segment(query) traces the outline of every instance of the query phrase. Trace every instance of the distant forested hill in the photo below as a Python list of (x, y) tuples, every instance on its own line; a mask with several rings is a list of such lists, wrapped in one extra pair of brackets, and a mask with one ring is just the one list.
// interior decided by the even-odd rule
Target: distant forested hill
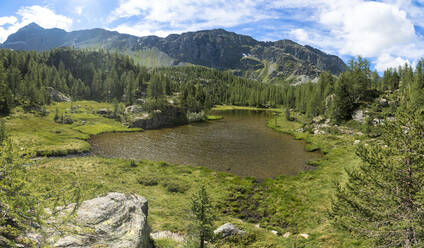
[(174, 34), (164, 38), (154, 36), (140, 37), (99, 29), (86, 30), (69, 32), (59, 29), (45, 29), (33, 23), (11, 35), (0, 47), (18, 50), (27, 50), (44, 51), (65, 46), (81, 48), (107, 49), (125, 53), (133, 57), (136, 63), (149, 67), (154, 67), (187, 64), (201, 65), (221, 70), (230, 70), (237, 75), (267, 81), (274, 80), (289, 80), (293, 82), (306, 81), (317, 78), (321, 72), (328, 71), (334, 74), (339, 74), (347, 69), (344, 62), (336, 56), (327, 54), (309, 46), (303, 46), (289, 40), (282, 40), (274, 42), (260, 42), (248, 36), (238, 34), (220, 29), (184, 33), (180, 35)]

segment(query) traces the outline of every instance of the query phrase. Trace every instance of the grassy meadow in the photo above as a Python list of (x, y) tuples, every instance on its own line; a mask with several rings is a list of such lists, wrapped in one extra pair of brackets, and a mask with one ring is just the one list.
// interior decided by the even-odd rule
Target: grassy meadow
[[(300, 130), (306, 120), (302, 115), (297, 115), (294, 121), (287, 121), (281, 109), (271, 109), (280, 113), (276, 118), (268, 121), (268, 126), (276, 131), (290, 134), (307, 142), (306, 150), (314, 151), (318, 149), (324, 154), (322, 159), (308, 163), (314, 167), (295, 176), (279, 176), (258, 183), (254, 178), (243, 178), (227, 173), (214, 171), (206, 168), (169, 164), (164, 162), (140, 161), (101, 158), (95, 156), (81, 157), (43, 158), (36, 161), (34, 166), (30, 167), (30, 178), (35, 184), (34, 193), (45, 193), (61, 187), (75, 183), (80, 185), (82, 201), (111, 192), (135, 193), (145, 197), (149, 203), (149, 223), (154, 232), (166, 230), (185, 235), (190, 233), (191, 219), (189, 215), (191, 195), (197, 190), (200, 184), (205, 184), (212, 199), (216, 206), (217, 221), (216, 226), (230, 221), (248, 233), (243, 239), (219, 241), (215, 247), (350, 247), (367, 246), (334, 231), (327, 218), (327, 214), (337, 182), (342, 182), (346, 175), (344, 170), (358, 166), (359, 161), (355, 154), (354, 140), (366, 141), (363, 137), (356, 134), (331, 134), (313, 135)], [(91, 136), (107, 132), (131, 132), (143, 130), (127, 128), (117, 121), (95, 114), (98, 109), (114, 110), (112, 104), (87, 101), (68, 103), (59, 103), (49, 106), (47, 116), (37, 116), (18, 109), (5, 121), (12, 138), (19, 147), (39, 156), (56, 156), (86, 152), (91, 149), (87, 141)], [(56, 110), (73, 119), (73, 124), (60, 124), (53, 121)], [(156, 240), (156, 247), (183, 247), (183, 244), (170, 240)], [(215, 110), (246, 109), (259, 109), (250, 107), (216, 106)], [(220, 119), (220, 116), (210, 116), (209, 120)], [(309, 238), (304, 238), (299, 234), (307, 234)], [(272, 234), (272, 230), (277, 231), (278, 235)]]

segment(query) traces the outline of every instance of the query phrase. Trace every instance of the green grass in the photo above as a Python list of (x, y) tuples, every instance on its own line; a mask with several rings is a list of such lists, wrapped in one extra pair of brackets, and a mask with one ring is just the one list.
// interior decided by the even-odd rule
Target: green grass
[[(101, 158), (97, 157), (46, 159), (38, 161), (37, 165), (30, 169), (30, 179), (37, 183), (33, 193), (47, 193), (65, 185), (69, 185), (75, 182), (81, 185), (82, 200), (87, 200), (111, 192), (135, 193), (145, 197), (149, 203), (149, 211), (148, 222), (154, 231), (171, 231), (176, 233), (189, 234), (189, 226), (193, 223), (189, 214), (191, 195), (198, 190), (200, 184), (205, 184), (212, 200), (216, 205), (215, 209), (218, 217), (216, 227), (226, 222), (236, 223), (256, 238), (253, 243), (273, 245), (268, 247), (281, 247), (282, 240), (265, 229), (259, 229), (248, 223), (243, 222), (227, 214), (229, 194), (233, 193), (234, 189), (241, 186), (246, 187), (251, 187), (254, 180), (247, 178), (242, 178), (228, 173), (218, 172), (202, 167), (194, 167), (168, 164), (164, 166), (162, 162), (138, 161), (132, 165), (130, 160)], [(158, 247), (167, 247), (175, 242), (167, 240), (157, 242)], [(184, 190), (169, 190), (169, 185), (177, 185), (176, 188)], [(150, 181), (146, 184), (147, 176)], [(262, 247), (260, 244), (254, 247)]]
[[(284, 114), (277, 117), (277, 122), (270, 120), (267, 125), (277, 131), (292, 134), (297, 138), (305, 140), (308, 144), (306, 150), (313, 150), (320, 149), (325, 154), (323, 158), (315, 163), (316, 169), (300, 173), (295, 176), (281, 176), (274, 179), (265, 180), (258, 191), (267, 198), (260, 202), (259, 210), (268, 211), (269, 216), (262, 219), (264, 225), (274, 226), (282, 232), (301, 233), (308, 233), (311, 238), (297, 240), (297, 247), (361, 247), (356, 241), (351, 239), (345, 234), (334, 231), (328, 219), (327, 213), (331, 205), (331, 200), (335, 192), (336, 182), (342, 182), (346, 180), (346, 169), (357, 167), (361, 161), (355, 154), (354, 140), (359, 136), (351, 135), (314, 135), (296, 132), (303, 124), (299, 122), (286, 120)], [(289, 238), (285, 245), (289, 246), (291, 242), (296, 242)], [(303, 116), (297, 115), (296, 119), (303, 119)]]
[(212, 110), (212, 111), (216, 111), (233, 110), (261, 110), (272, 111), (281, 112), (281, 109), (277, 108), (260, 108), (247, 106), (243, 106), (225, 105), (216, 105)]
[(225, 117), (222, 116), (216, 115), (207, 115), (207, 120), (211, 121), (216, 120), (221, 120)]
[[(43, 155), (56, 156), (86, 152), (90, 151), (90, 146), (87, 141), (91, 135), (95, 135), (107, 132), (126, 132), (141, 131), (141, 129), (131, 129), (124, 126), (119, 122), (95, 114), (96, 111), (103, 108), (113, 109), (112, 105), (107, 103), (100, 103), (92, 101), (79, 101), (81, 102), (63, 103), (59, 103), (49, 106), (49, 115), (44, 117), (39, 117), (29, 113), (24, 113), (22, 109), (16, 109), (14, 114), (6, 119), (6, 126), (16, 144), (37, 155)], [(72, 117), (74, 124), (60, 124), (53, 121), (57, 106), (59, 113)]]

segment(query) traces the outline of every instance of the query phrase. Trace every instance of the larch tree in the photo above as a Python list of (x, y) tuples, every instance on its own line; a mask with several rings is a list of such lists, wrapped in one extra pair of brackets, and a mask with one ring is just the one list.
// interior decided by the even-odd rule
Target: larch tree
[(383, 128), (382, 140), (369, 146), (362, 145), (357, 150), (357, 155), (362, 159), (362, 165), (357, 169), (349, 170), (347, 183), (338, 187), (335, 199), (331, 208), (330, 215), (335, 226), (353, 235), (373, 242), (375, 247), (424, 247), (424, 145), (423, 141), (424, 135), (424, 122), (421, 116), (407, 111), (397, 114), (395, 121), (386, 121)]

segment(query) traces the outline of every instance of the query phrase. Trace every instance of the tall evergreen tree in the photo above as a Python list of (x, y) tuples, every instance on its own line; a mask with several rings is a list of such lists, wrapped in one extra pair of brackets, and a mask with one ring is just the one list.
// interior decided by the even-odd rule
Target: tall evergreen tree
[(193, 216), (194, 214), (196, 231), (198, 235), (199, 243), (197, 247), (201, 248), (205, 248), (205, 242), (211, 240), (213, 236), (213, 222), (215, 219), (215, 215), (213, 211), (213, 206), (209, 198), (209, 196), (206, 190), (206, 187), (203, 183), (199, 188), (198, 192), (197, 192), (192, 196), (191, 205), (191, 209)]
[(330, 214), (335, 226), (363, 239), (371, 240), (375, 247), (424, 247), (424, 148), (423, 144), (424, 134), (424, 122), (420, 116), (408, 111), (398, 114), (393, 122), (386, 121), (385, 123), (381, 142), (367, 146), (360, 146), (357, 151), (357, 155), (362, 159), (363, 163), (358, 169), (348, 171), (348, 180), (346, 184), (338, 187), (335, 201), (333, 202)]
[(350, 87), (348, 79), (346, 74), (341, 74), (335, 85), (335, 96), (332, 104), (331, 115), (334, 120), (338, 122), (349, 119), (354, 108), (354, 105), (352, 97), (349, 92), (351, 92), (349, 88)]

